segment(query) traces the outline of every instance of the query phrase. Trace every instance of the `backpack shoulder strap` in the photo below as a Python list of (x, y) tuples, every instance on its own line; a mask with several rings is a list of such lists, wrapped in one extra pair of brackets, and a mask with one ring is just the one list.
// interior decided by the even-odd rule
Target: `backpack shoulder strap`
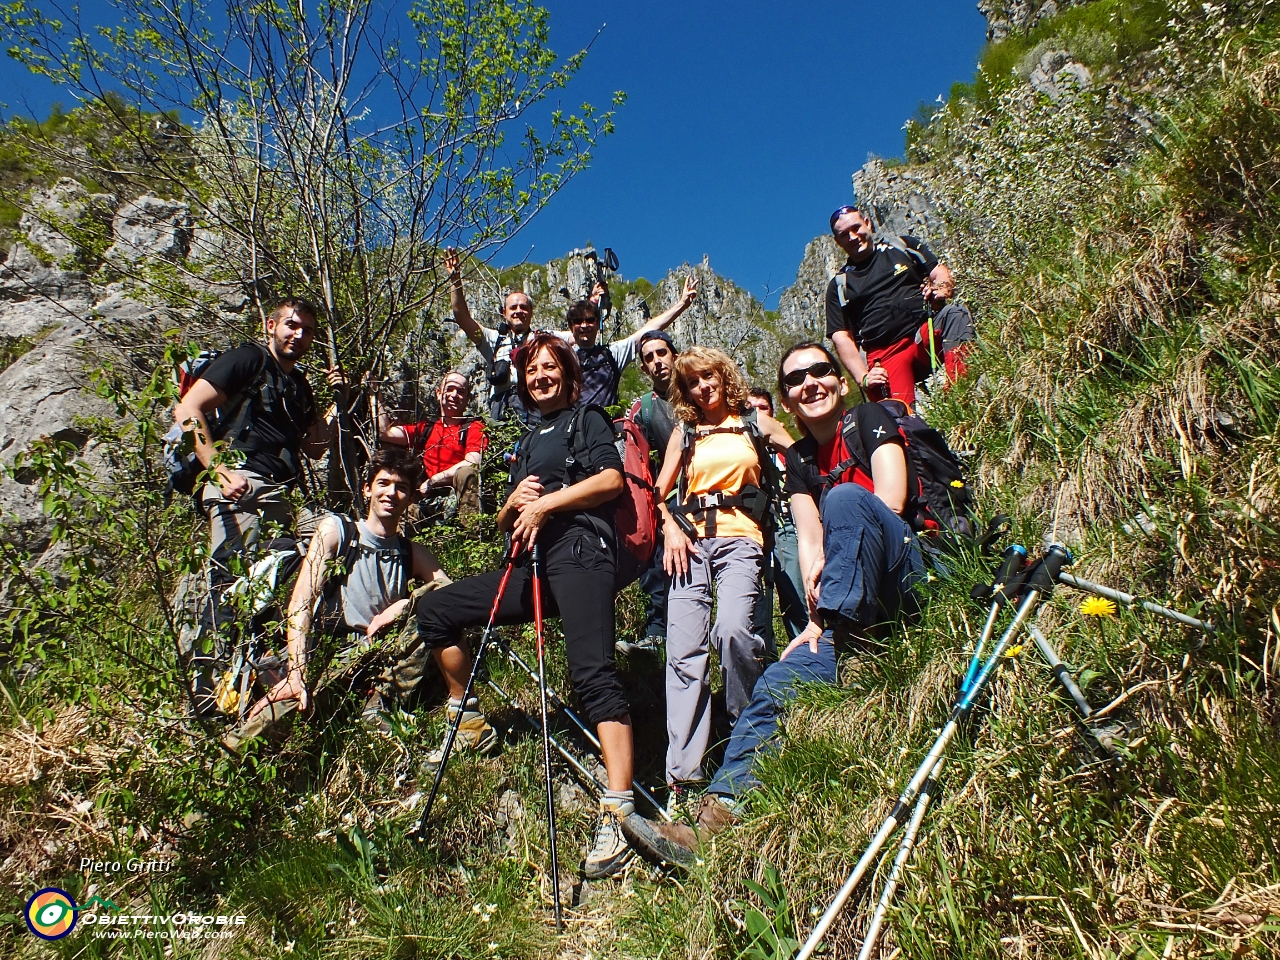
[(848, 457), (829, 472), (825, 482), (828, 489), (843, 481), (845, 475), (852, 467), (860, 467), (869, 477), (871, 473), (871, 465), (865, 449), (859, 429), (857, 412), (858, 408), (854, 407), (845, 411), (841, 419), (840, 431)]
[(653, 390), (641, 395), (639, 402), (640, 404), (640, 423), (647, 435), (651, 433), (652, 418), (655, 396)]
[(585, 476), (585, 469), (581, 465), (586, 452), (583, 426), (588, 412), (595, 410), (617, 434), (613, 422), (606, 409), (598, 404), (584, 404), (576, 407), (570, 417), (565, 429), (568, 436), (568, 452), (567, 467), (581, 477)]
[(925, 263), (925, 256), (921, 251), (907, 244), (904, 238), (893, 234), (883, 233), (878, 236), (880, 241), (912, 259), (921, 266)]
[(398, 533), (400, 549), (400, 556), (406, 584), (413, 578), (413, 541), (402, 532)]

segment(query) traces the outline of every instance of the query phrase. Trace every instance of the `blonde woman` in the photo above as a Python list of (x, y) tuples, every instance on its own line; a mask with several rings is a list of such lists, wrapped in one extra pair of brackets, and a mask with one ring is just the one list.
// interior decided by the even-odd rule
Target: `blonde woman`
[[(764, 641), (753, 629), (768, 519), (771, 460), (765, 442), (782, 452), (793, 440), (779, 422), (763, 413), (747, 413), (748, 386), (733, 360), (722, 351), (695, 346), (680, 354), (674, 364), (669, 397), (681, 428), (672, 433), (656, 485), (665, 541), (663, 566), (672, 579), (668, 603), (666, 687), (668, 737), (666, 772), (672, 807), (705, 779), (703, 764), (711, 733), (709, 667), (712, 647), (720, 659), (730, 724), (737, 719), (763, 669)], [(679, 485), (679, 506), (669, 507), (665, 500)], [(718, 601), (715, 625), (710, 624), (713, 590)]]

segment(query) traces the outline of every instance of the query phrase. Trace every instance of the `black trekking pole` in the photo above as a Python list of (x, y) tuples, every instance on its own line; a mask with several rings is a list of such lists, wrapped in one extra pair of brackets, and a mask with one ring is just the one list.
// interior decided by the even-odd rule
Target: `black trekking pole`
[(1190, 626), (1211, 634), (1215, 632), (1214, 626), (1209, 622), (1203, 621), (1167, 607), (1141, 599), (1133, 595), (1067, 574), (1059, 574), (1059, 581), (1064, 584), (1117, 602), (1130, 607), (1138, 606), (1147, 611), (1170, 619), (1185, 625)]
[[(552, 705), (571, 721), (597, 753), (603, 756), (603, 748), (596, 734), (558, 695), (548, 684), (546, 692)], [(523, 670), (528, 677), (540, 683), (539, 676), (511, 645), (498, 636), (495, 641), (511, 663)], [(672, 817), (648, 789), (633, 779), (632, 784), (633, 790), (648, 801), (661, 819), (672, 823)]]
[(873, 953), (889, 908), (915, 844), (925, 815), (932, 800), (938, 792), (938, 783), (946, 759), (939, 759), (922, 788), (879, 901), (868, 928), (858, 960), (869, 960)]
[(1051, 594), (1062, 567), (1071, 562), (1071, 556), (1063, 546), (1053, 544), (1042, 559), (1033, 566), (1026, 579), (1026, 589), (1014, 619), (984, 664), (973, 684), (962, 693), (953, 707), (948, 721), (851, 873), (797, 955), (796, 960), (809, 960), (899, 823), (921, 793), (923, 786), (960, 726), (967, 721), (980, 697), (993, 677), (1017, 633), (1028, 620), (1039, 602)]
[(532, 550), (532, 592), (541, 705), (541, 716), (549, 839), (553, 897), (557, 932), (563, 931), (563, 921), (558, 868), (554, 797), (548, 719), (548, 696), (545, 675), (545, 650), (541, 595), (541, 578), (540, 549), (535, 540)]
[(436, 770), (431, 788), (418, 827), (418, 841), (423, 842), (426, 836), (426, 828), (435, 799), (442, 781), (444, 772), (482, 664), (483, 658), (493, 632), (499, 609), (515, 563), (515, 551), (509, 548), (504, 555), (506, 566), (498, 585), (488, 622), (482, 634), (459, 708), (450, 725), (443, 748), (440, 762)]
[(971, 659), (969, 667), (960, 686), (961, 693), (971, 685), (981, 666), (983, 649), (993, 634), (996, 621), (1001, 607), (1015, 600), (1029, 571), (1026, 566), (1027, 550), (1019, 544), (1013, 544), (1004, 551), (999, 565), (990, 585), (977, 584), (971, 592), (971, 598), (980, 601), (989, 599), (991, 603), (987, 619)]

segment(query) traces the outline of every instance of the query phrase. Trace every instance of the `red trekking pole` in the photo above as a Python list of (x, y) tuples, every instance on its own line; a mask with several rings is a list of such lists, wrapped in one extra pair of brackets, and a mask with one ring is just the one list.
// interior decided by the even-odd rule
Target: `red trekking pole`
[[(436, 770), (433, 782), (418, 827), (418, 842), (425, 841), (427, 823), (443, 778), (443, 774), (474, 687), (488, 645), (493, 632), (498, 613), (515, 561), (515, 548), (509, 548), (504, 555), (506, 566), (498, 585), (488, 622), (482, 634), (464, 692), (461, 705), (452, 722), (444, 744), (440, 763)], [(535, 598), (537, 597), (536, 572), (535, 573)]]
[(541, 719), (543, 746), (551, 869), (556, 926), (558, 932), (563, 930), (563, 921), (558, 868), (553, 779), (551, 767), (551, 753), (548, 720), (548, 696), (545, 672), (544, 637), (542, 610), (540, 549), (535, 541), (532, 551), (532, 593), (535, 629), (538, 676), (541, 701)]

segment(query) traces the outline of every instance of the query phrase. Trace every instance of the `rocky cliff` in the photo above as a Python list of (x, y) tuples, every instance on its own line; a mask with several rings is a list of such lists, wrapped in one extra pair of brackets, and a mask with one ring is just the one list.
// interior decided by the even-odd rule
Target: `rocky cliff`
[[(155, 361), (151, 353), (161, 331), (180, 322), (169, 308), (136, 299), (116, 268), (144, 260), (180, 263), (190, 256), (193, 228), (187, 206), (145, 194), (122, 204), (112, 194), (92, 194), (69, 177), (32, 195), (19, 225), (19, 240), (13, 243), (0, 269), (0, 417), (0, 464), (11, 467), (17, 455), (42, 436), (74, 445), (82, 461), (100, 473), (106, 465), (91, 441), (90, 419), (115, 416), (114, 407), (95, 392), (90, 375), (105, 362), (148, 372)], [(7, 533), (21, 548), (41, 557), (48, 549), (51, 524), (41, 511), (41, 495), (35, 483), (20, 470), (14, 475), (0, 475), (0, 512)], [(93, 237), (105, 252), (93, 254)]]
[(1068, 7), (1081, 5), (1089, 0), (978, 0), (977, 6), (988, 22), (987, 36), (988, 42), (1000, 42), (1012, 33), (1028, 31), (1042, 21), (1055, 15)]

